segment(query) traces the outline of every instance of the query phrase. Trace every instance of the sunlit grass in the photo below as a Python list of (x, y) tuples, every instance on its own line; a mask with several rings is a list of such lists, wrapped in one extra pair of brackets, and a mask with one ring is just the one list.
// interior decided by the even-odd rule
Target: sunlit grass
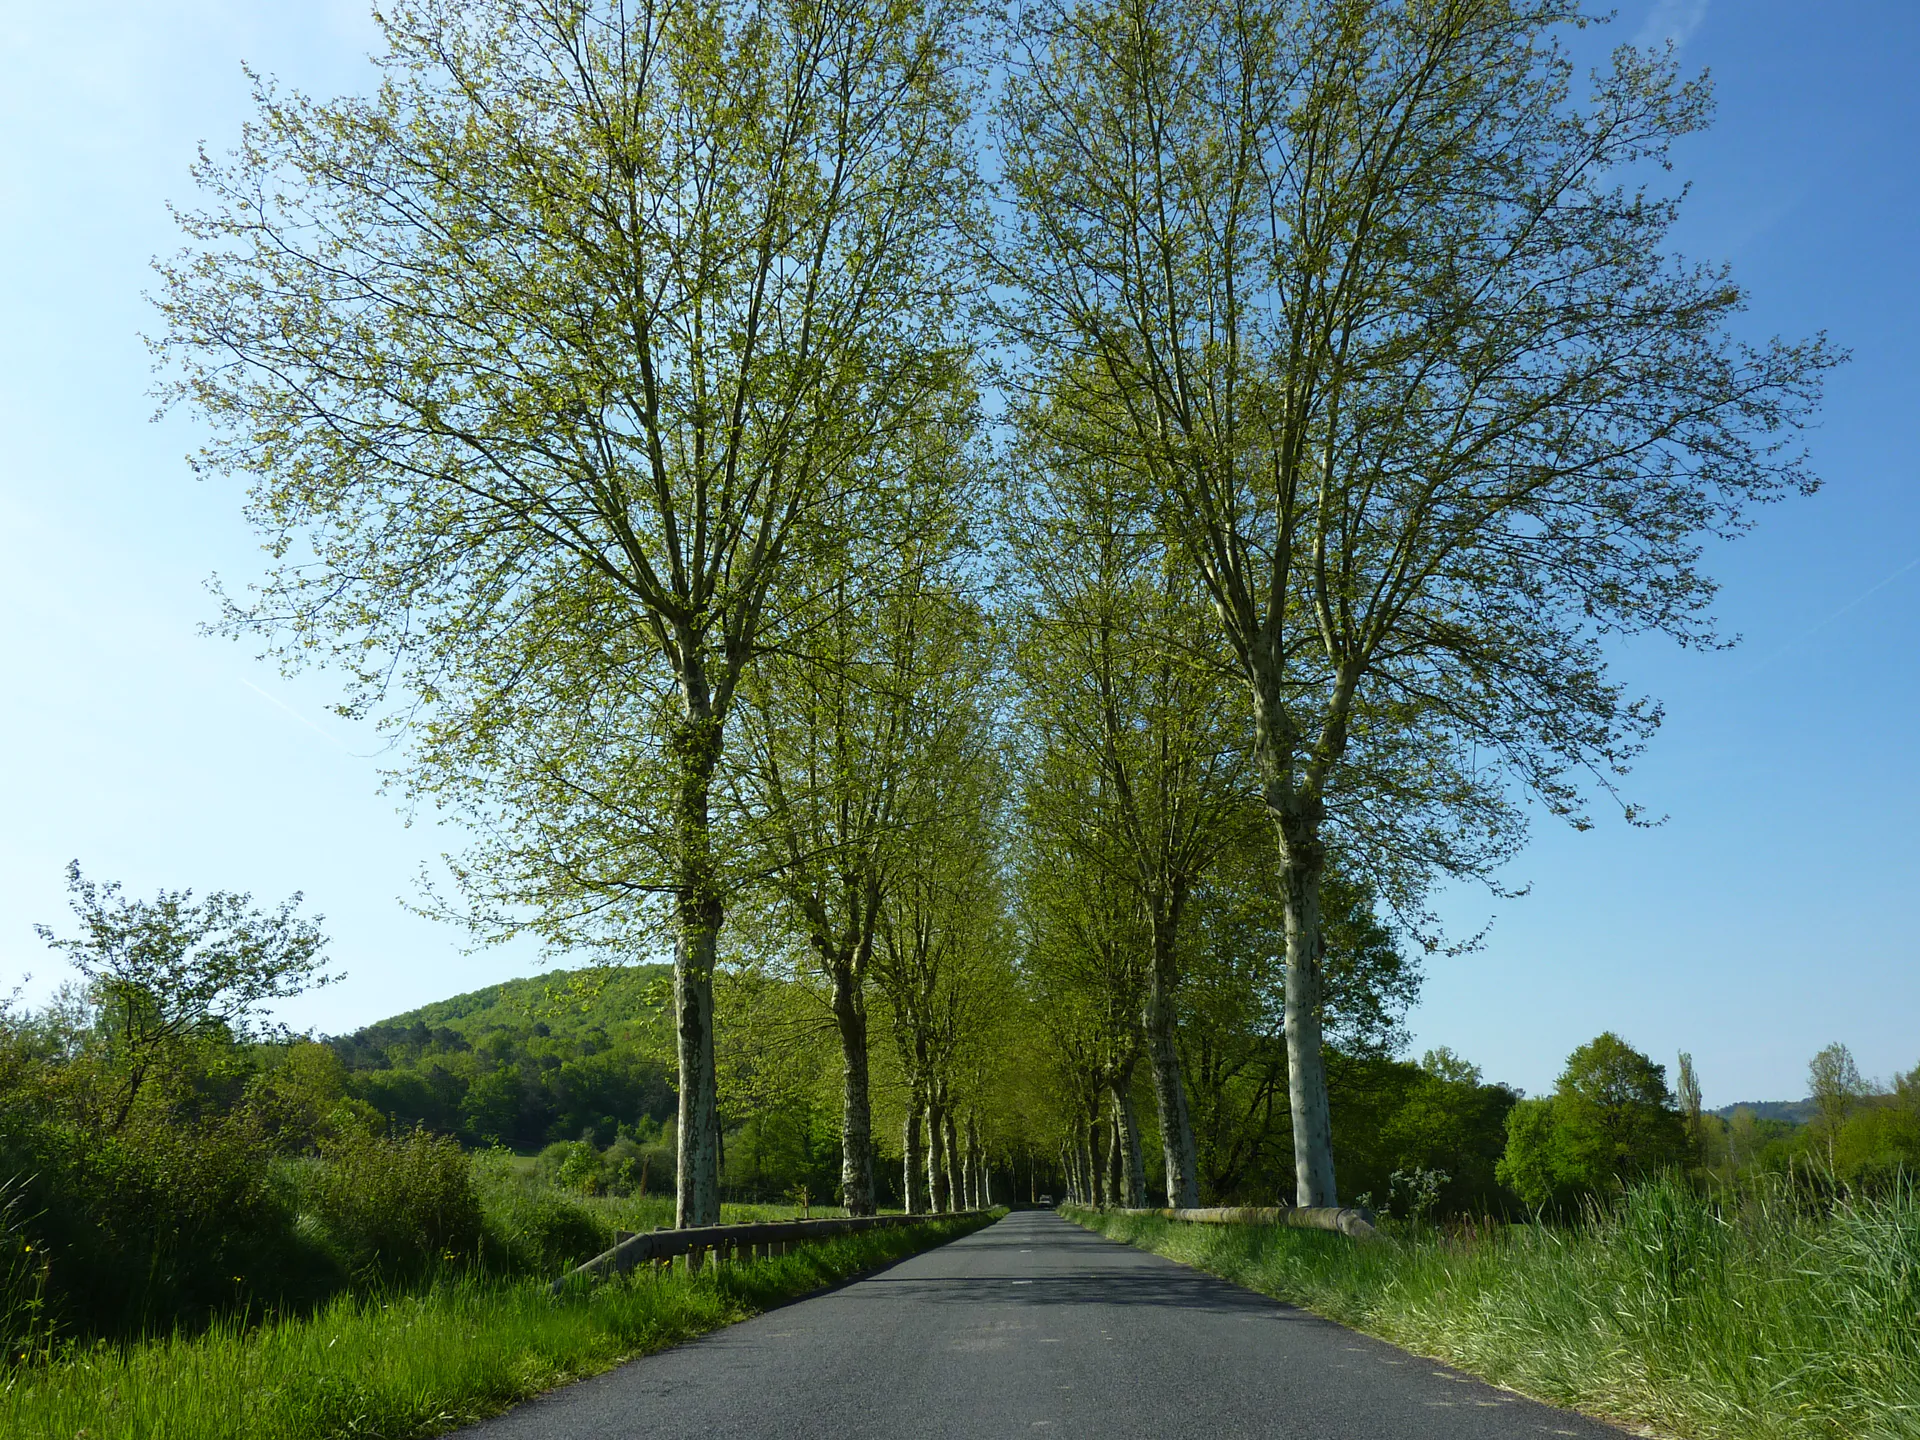
[(312, 1440), (349, 1434), (390, 1440), (433, 1434), (486, 1417), (547, 1389), (754, 1314), (768, 1306), (953, 1238), (985, 1223), (976, 1219), (869, 1232), (809, 1243), (784, 1256), (660, 1275), (647, 1266), (630, 1278), (555, 1300), (546, 1279), (449, 1274), (417, 1292), (370, 1298), (341, 1297), (312, 1315), (251, 1326), (229, 1319), (199, 1334), (126, 1346), (73, 1349), (54, 1361), (0, 1371), (0, 1435), (111, 1440)]
[(1538, 1398), (1704, 1440), (1916, 1440), (1920, 1435), (1920, 1205), (1912, 1191), (1810, 1218), (1782, 1196), (1714, 1206), (1676, 1182), (1635, 1189), (1618, 1208), (1572, 1230), (1528, 1225), (1405, 1231), (1360, 1244), (1336, 1234), (1286, 1228), (1181, 1224), (1153, 1217), (1068, 1212), (1087, 1226), (1304, 1307)]

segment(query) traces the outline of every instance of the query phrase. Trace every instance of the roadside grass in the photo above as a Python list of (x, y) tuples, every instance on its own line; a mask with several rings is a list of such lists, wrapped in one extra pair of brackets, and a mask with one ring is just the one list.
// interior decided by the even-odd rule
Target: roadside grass
[(1359, 1243), (1337, 1234), (1270, 1226), (1219, 1226), (1072, 1209), (1068, 1216), (1095, 1230), (1290, 1302), (1534, 1397), (1612, 1419), (1707, 1440), (1920, 1440), (1920, 1199), (1912, 1189), (1810, 1215), (1785, 1189), (1717, 1204), (1672, 1180), (1638, 1187), (1576, 1228), (1497, 1224), (1436, 1229), (1395, 1227), (1379, 1240)]
[(649, 1266), (627, 1278), (556, 1299), (549, 1292), (550, 1277), (508, 1278), (448, 1270), (415, 1291), (336, 1299), (311, 1314), (251, 1325), (231, 1318), (200, 1332), (122, 1346), (69, 1347), (48, 1360), (0, 1371), (0, 1435), (65, 1440), (313, 1440), (344, 1435), (409, 1440), (476, 1422), (542, 1392), (756, 1314), (768, 1307), (969, 1233), (986, 1221), (971, 1218), (808, 1242), (784, 1256), (657, 1275)]

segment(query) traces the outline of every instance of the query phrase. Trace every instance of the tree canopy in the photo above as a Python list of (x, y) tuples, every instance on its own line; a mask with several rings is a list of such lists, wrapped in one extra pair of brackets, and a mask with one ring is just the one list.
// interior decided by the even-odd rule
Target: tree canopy
[[(1670, 53), (1619, 47), (1582, 86), (1563, 35), (1598, 21), (1574, 0), (1048, 0), (1006, 11), (940, 1), (626, 6), (618, 0), (407, 0), (384, 13), (376, 89), (328, 100), (257, 84), (257, 113), (231, 154), (204, 156), (159, 297), (173, 395), (206, 425), (202, 468), (242, 479), (269, 564), (226, 623), (342, 677), (342, 706), (393, 728), (399, 790), (442, 807), (467, 836), (444, 907), (491, 940), (524, 930), (611, 963), (670, 959), (678, 1222), (714, 1219), (739, 1105), (792, 1115), (812, 1165), (830, 1134), (848, 1207), (878, 1205), (895, 1134), (907, 1208), (977, 1199), (993, 1164), (1046, 1172), (1090, 1198), (1337, 1200), (1336, 1158), (1415, 1205), (1487, 1194), (1498, 1126), (1514, 1189), (1545, 1201), (1666, 1152), (1662, 1071), (1608, 1035), (1577, 1055), (1553, 1100), (1521, 1103), (1440, 1055), (1425, 1067), (1394, 1058), (1436, 928), (1424, 898), (1443, 879), (1491, 882), (1524, 839), (1529, 806), (1585, 826), (1596, 798), (1638, 816), (1618, 788), (1661, 713), (1613, 672), (1618, 634), (1718, 645), (1705, 547), (1814, 481), (1800, 439), (1837, 353), (1823, 339), (1749, 341), (1731, 273), (1673, 248), (1685, 190), (1664, 178), (1712, 100)], [(515, 1040), (453, 1107), (470, 1133), (530, 1132), (546, 1054)], [(1707, 1145), (1689, 1066), (1686, 1134)], [(1441, 1134), (1466, 1157), (1440, 1175)]]

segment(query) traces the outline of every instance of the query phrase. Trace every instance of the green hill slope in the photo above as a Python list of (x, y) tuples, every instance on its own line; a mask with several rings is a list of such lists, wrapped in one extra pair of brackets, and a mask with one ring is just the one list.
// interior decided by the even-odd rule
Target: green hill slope
[(555, 1033), (576, 1033), (596, 1026), (610, 1029), (653, 1018), (670, 997), (671, 965), (653, 964), (555, 971), (514, 979), (431, 1003), (362, 1028), (357, 1035), (406, 1031), (422, 1025), (430, 1031), (446, 1027), (472, 1039), (494, 1028), (517, 1028), (530, 1023), (544, 1023)]
[(652, 965), (548, 972), (438, 1001), (327, 1041), (346, 1071), (348, 1093), (370, 1104), (394, 1125), (422, 1124), (477, 1145), (497, 1143), (530, 1150), (555, 1140), (591, 1137), (603, 1146), (622, 1133), (642, 1142), (658, 1137), (675, 1108), (671, 1076), (670, 966)]

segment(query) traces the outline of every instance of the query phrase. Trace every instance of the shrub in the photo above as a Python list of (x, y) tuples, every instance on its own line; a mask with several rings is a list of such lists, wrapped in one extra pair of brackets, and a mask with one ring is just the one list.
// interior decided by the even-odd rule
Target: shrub
[(478, 1256), (482, 1231), (481, 1211), (468, 1158), (455, 1140), (417, 1128), (392, 1139), (347, 1131), (323, 1143), (325, 1164), (313, 1177), (308, 1199), (344, 1263), (361, 1275), (415, 1276), (437, 1264)]
[(586, 1204), (516, 1171), (504, 1151), (474, 1157), (485, 1232), (485, 1252), (489, 1266), (515, 1273), (555, 1274), (605, 1249), (613, 1241), (612, 1226)]
[(1833, 1163), (1838, 1176), (1849, 1188), (1867, 1194), (1888, 1195), (1900, 1186), (1903, 1177), (1920, 1177), (1920, 1107), (1883, 1103), (1862, 1107), (1849, 1116), (1841, 1126), (1835, 1139)]
[(558, 1166), (557, 1181), (562, 1187), (591, 1195), (603, 1189), (601, 1160), (599, 1155), (591, 1144), (583, 1141), (572, 1144)]
[(326, 1293), (339, 1279), (327, 1256), (297, 1236), (293, 1214), (276, 1192), (263, 1162), (264, 1137), (245, 1114), (181, 1125), (142, 1117), (117, 1134), (48, 1121), (15, 1123), (0, 1130), (0, 1177), (13, 1177), (23, 1200), (19, 1227), (46, 1251), (44, 1294), (49, 1321), (87, 1334), (126, 1335), (201, 1323), (227, 1307), (303, 1301)]
[(48, 1271), (46, 1246), (36, 1244), (27, 1224), (24, 1187), (19, 1178), (0, 1180), (0, 1372), (17, 1361), (25, 1360), (45, 1342), (45, 1318), (43, 1312)]

